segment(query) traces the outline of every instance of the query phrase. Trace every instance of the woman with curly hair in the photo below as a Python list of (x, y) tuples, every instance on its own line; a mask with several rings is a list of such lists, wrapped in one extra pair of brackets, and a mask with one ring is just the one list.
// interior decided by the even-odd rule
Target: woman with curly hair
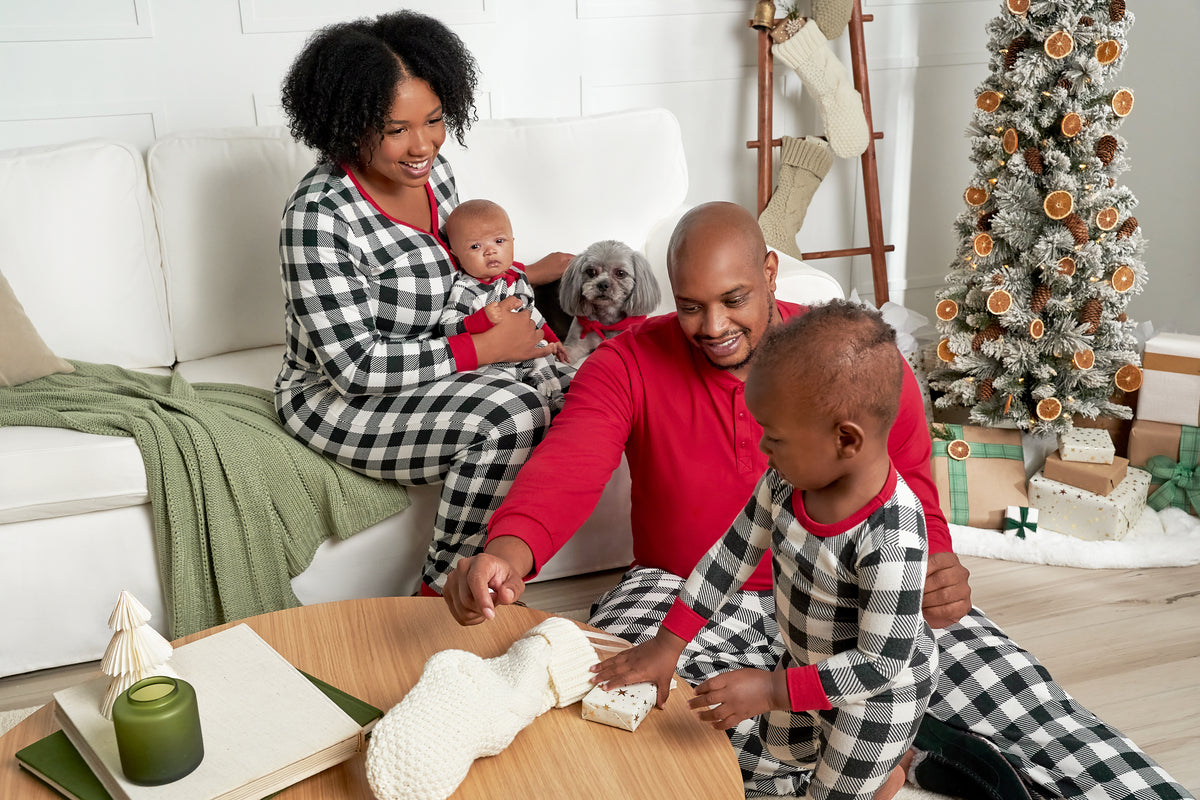
[[(514, 312), (486, 332), (442, 337), (439, 320), (456, 272), (442, 228), (458, 199), (452, 169), (439, 152), (449, 130), (460, 142), (473, 119), (477, 64), (460, 39), (439, 21), (405, 11), (328, 26), (313, 34), (293, 63), (283, 83), (282, 100), (294, 136), (319, 154), (319, 162), (299, 183), (283, 212), (280, 247), (285, 304), (286, 352), (275, 386), (276, 411), (285, 428), (312, 448), (360, 472), (407, 485), (444, 483), (421, 589), (440, 591), (453, 562), (482, 548), (485, 523), (551, 420), (547, 400), (535, 389), (511, 378), (474, 372), (478, 366), (500, 362), (520, 362), (539, 357), (541, 335), (517, 297), (505, 301)], [(529, 266), (531, 280), (545, 282), (558, 278), (570, 257), (559, 252)]]

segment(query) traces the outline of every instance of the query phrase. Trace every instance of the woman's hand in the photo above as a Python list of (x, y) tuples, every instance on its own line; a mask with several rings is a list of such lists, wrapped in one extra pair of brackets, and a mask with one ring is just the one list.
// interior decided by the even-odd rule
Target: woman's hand
[(478, 334), (472, 334), (472, 340), (475, 346), (477, 361), (480, 366), (501, 362), (520, 362), (539, 357), (546, 351), (537, 345), (543, 340), (541, 331), (532, 320), (531, 311), (522, 309), (522, 300), (515, 295), (498, 302), (499, 319), (488, 331)]
[(538, 286), (550, 283), (561, 278), (568, 264), (574, 256), (570, 253), (554, 252), (535, 262), (526, 265), (525, 272), (528, 279), (533, 286)]
[(688, 701), (689, 707), (698, 710), (699, 719), (712, 725), (714, 729), (721, 730), (733, 728), (742, 721), (774, 709), (786, 709), (791, 706), (788, 697), (785, 671), (777, 670), (770, 672), (758, 669), (744, 668), (720, 674), (696, 686), (695, 697)]
[(657, 689), (656, 707), (662, 708), (669, 694), (670, 684), (680, 654), (686, 645), (683, 639), (661, 628), (654, 638), (634, 647), (618, 653), (591, 667), (594, 676), (591, 681), (607, 691), (634, 683), (645, 682), (655, 683)]

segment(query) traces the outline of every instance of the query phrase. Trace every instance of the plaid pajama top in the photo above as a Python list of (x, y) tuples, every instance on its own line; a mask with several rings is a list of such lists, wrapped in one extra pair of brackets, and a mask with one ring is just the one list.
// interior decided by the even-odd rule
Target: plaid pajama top
[[(436, 158), (426, 189), (437, 232), (423, 231), (387, 216), (364, 193), (342, 166), (319, 164), (303, 178), (285, 207), (281, 226), (280, 247), (285, 309), (286, 353), (276, 384), (279, 408), (291, 408), (293, 394), (333, 390), (342, 397), (403, 392), (474, 366), (474, 348), (467, 336), (444, 338), (438, 323), (456, 273), (451, 255), (439, 232), (458, 198), (450, 164), (440, 155)], [(340, 411), (330, 408), (335, 420)]]
[(537, 327), (543, 330), (547, 341), (559, 341), (534, 304), (534, 291), (521, 263), (515, 261), (508, 271), (513, 277), (511, 285), (500, 275), (487, 283), (461, 270), (457, 273), (440, 320), (443, 335), (448, 336), (464, 333), (481, 333), (493, 326), (482, 312), (486, 305), (500, 301), (510, 296), (517, 296), (522, 300), (523, 308), (531, 311), (531, 319)]
[(726, 534), (700, 559), (662, 625), (688, 641), (749, 577), (766, 550), (771, 550), (777, 621), (791, 662), (787, 677), (792, 711), (808, 711), (861, 702), (894, 688), (914, 685), (931, 677), (934, 642), (920, 611), (928, 552), (921, 503), (894, 469), (879, 495), (848, 519), (829, 526), (814, 522), (805, 513), (801, 496), (773, 469), (767, 469), (753, 495)]

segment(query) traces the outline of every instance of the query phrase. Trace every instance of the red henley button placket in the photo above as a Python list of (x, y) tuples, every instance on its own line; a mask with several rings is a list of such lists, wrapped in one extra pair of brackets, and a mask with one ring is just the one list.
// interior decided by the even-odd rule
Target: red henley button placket
[(732, 399), (734, 444), (736, 460), (739, 472), (744, 473), (754, 471), (754, 457), (757, 447), (757, 434), (753, 429), (753, 419), (745, 403), (744, 385), (740, 385), (734, 389)]

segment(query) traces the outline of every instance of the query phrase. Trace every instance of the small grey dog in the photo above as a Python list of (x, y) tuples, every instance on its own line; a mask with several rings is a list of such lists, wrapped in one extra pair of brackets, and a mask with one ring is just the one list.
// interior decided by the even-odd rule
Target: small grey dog
[(561, 278), (559, 290), (559, 306), (573, 318), (563, 345), (571, 362), (577, 365), (606, 339), (614, 337), (656, 309), (660, 299), (660, 289), (646, 258), (623, 242), (615, 240), (602, 240), (592, 244), (572, 259)]

